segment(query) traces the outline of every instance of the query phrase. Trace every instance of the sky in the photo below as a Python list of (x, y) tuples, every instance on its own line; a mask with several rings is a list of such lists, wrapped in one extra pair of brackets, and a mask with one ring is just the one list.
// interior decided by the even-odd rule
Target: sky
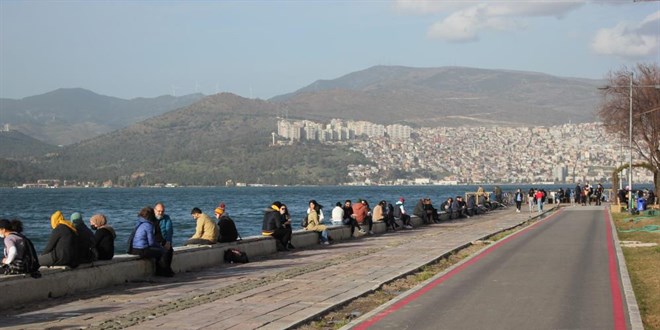
[(645, 63), (660, 63), (660, 1), (432, 1), (426, 0), (354, 1), (19, 1), (1, 0), (0, 5), (0, 97), (18, 99), (48, 92), (60, 88), (84, 88), (100, 94), (127, 99), (196, 93), (211, 94), (227, 91), (244, 97), (265, 99), (294, 91), (321, 79), (333, 79), (378, 65), (429, 67), (455, 66), (540, 72), (556, 76), (601, 79), (610, 71)]

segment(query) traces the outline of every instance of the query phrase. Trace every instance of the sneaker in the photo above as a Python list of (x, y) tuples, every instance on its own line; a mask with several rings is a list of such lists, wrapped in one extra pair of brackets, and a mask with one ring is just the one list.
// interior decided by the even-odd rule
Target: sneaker
[(363, 229), (359, 229), (359, 232), (362, 234), (366, 234), (366, 231)]
[(369, 231), (368, 234), (369, 235), (374, 235), (374, 232), (373, 231)]
[(404, 225), (403, 227), (406, 229), (412, 229), (414, 228), (410, 225)]
[(290, 243), (288, 243), (286, 247), (289, 249), (295, 249), (295, 247)]
[(331, 244), (327, 241), (322, 242), (323, 245), (327, 245)]

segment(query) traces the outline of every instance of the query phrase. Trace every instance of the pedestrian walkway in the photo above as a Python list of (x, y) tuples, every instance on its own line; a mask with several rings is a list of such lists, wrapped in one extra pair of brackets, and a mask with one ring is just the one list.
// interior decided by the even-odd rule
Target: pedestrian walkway
[(199, 329), (204, 328), (227, 329), (284, 329), (299, 325), (339, 305), (358, 297), (417, 269), (466, 244), (507, 228), (513, 227), (529, 219), (530, 213), (516, 213), (513, 207), (480, 216), (417, 228), (412, 230), (365, 237), (337, 243), (326, 247), (282, 252), (241, 265), (226, 265), (178, 275), (173, 278), (151, 278), (142, 283), (132, 283), (65, 298), (53, 299), (15, 311), (4, 311), (2, 327), (11, 329), (76, 328), (109, 329), (129, 328), (140, 329)]

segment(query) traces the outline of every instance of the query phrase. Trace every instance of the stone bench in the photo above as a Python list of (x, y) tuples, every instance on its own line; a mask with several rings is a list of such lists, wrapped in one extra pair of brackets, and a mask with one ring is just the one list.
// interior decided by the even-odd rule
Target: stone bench
[[(42, 277), (34, 279), (29, 275), (0, 275), (0, 291), (4, 297), (0, 301), (0, 309), (19, 307), (30, 302), (44, 300), (136, 281), (143, 281), (151, 277), (154, 272), (153, 262), (149, 259), (141, 259), (137, 256), (125, 254), (117, 254), (112, 260), (98, 261), (81, 265), (74, 269), (67, 267), (41, 267)], [(200, 245), (175, 247), (172, 268), (177, 273), (192, 271), (224, 264), (224, 251), (229, 248), (236, 248), (247, 253), (248, 257), (252, 258), (270, 255), (277, 252), (275, 241), (272, 237), (254, 236), (235, 242), (210, 245)], [(319, 234), (301, 229), (293, 231), (292, 244), (298, 248), (317, 246), (319, 242)], [(328, 229), (331, 237), (336, 241), (348, 240), (351, 235), (349, 226), (337, 225), (329, 225)], [(374, 222), (373, 231), (377, 233), (385, 233), (385, 222)], [(421, 226), (422, 222), (420, 218), (413, 216), (411, 220), (415, 227)], [(121, 250), (125, 247), (117, 246), (117, 250)]]

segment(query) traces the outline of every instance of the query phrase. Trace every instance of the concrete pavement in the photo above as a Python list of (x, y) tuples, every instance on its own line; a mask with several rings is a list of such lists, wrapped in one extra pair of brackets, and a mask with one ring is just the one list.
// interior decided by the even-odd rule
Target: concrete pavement
[(419, 268), (466, 244), (527, 221), (530, 213), (515, 213), (513, 207), (472, 218), (416, 228), (412, 230), (365, 237), (318, 248), (282, 252), (241, 265), (225, 265), (194, 272), (179, 274), (173, 278), (152, 278), (145, 282), (122, 285), (68, 297), (53, 299), (18, 310), (2, 311), (2, 326), (11, 329), (76, 328), (105, 329), (133, 328), (138, 329), (198, 329), (205, 328), (228, 329), (283, 329), (300, 325), (313, 318)]

